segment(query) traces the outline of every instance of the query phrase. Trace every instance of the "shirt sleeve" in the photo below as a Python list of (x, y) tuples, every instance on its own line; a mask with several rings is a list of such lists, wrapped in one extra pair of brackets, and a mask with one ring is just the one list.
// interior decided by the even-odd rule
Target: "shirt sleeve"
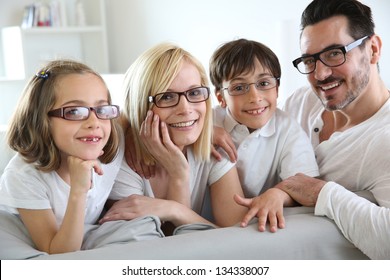
[(218, 105), (214, 107), (213, 108), (213, 124), (216, 126), (220, 127), (224, 127), (223, 122), (225, 118), (226, 114), (226, 109), (221, 107), (222, 106)]
[(222, 154), (222, 159), (219, 161), (212, 159), (211, 160), (212, 167), (209, 174), (207, 183), (209, 186), (213, 184), (226, 174), (229, 170), (235, 166), (235, 163), (233, 163), (228, 159), (226, 155), (221, 152), (221, 150), (218, 151)]
[(390, 208), (381, 207), (358, 195), (347, 190), (343, 187), (333, 182), (328, 182), (320, 192), (315, 209), (315, 215), (326, 216), (334, 221), (342, 232), (344, 236), (371, 259), (390, 259)]
[(52, 209), (47, 190), (47, 184), (39, 179), (38, 177), (30, 173), (26, 175), (14, 169), (9, 169), (2, 175), (0, 191), (0, 204), (4, 205), (12, 209), (11, 212), (16, 213), (16, 208), (33, 209)]
[(130, 168), (126, 162), (125, 158), (123, 158), (121, 166), (114, 183), (113, 187), (109, 196), (109, 199), (118, 200), (134, 194), (145, 195), (144, 184), (144, 180), (134, 171)]

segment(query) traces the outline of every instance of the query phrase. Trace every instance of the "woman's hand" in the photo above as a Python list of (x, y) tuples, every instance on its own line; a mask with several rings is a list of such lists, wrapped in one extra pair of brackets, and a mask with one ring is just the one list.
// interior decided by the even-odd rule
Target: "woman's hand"
[(99, 222), (101, 224), (105, 222), (119, 220), (131, 220), (141, 216), (153, 215), (159, 217), (161, 221), (170, 221), (176, 226), (193, 223), (205, 223), (212, 224), (187, 207), (175, 201), (155, 198), (135, 194), (116, 202), (113, 205)]
[(136, 154), (135, 145), (133, 141), (133, 136), (132, 131), (129, 126), (126, 128), (125, 139), (125, 158), (127, 163), (132, 170), (133, 170), (142, 177), (148, 179), (154, 176), (155, 174), (155, 166), (153, 165), (148, 165), (142, 161), (138, 161), (136, 157)]
[(158, 163), (167, 173), (169, 177), (168, 180), (168, 186), (169, 186), (166, 199), (170, 199), (178, 202), (190, 207), (189, 172), (189, 164), (182, 150), (171, 141), (166, 123), (159, 121), (159, 116), (148, 110), (147, 116), (141, 127), (140, 136), (150, 153), (154, 156)]
[(166, 123), (159, 120), (159, 116), (151, 111), (148, 111), (147, 116), (141, 126), (140, 136), (148, 150), (155, 158), (168, 172), (171, 176), (179, 178), (189, 171), (188, 163), (186, 158), (182, 151), (174, 144), (170, 138), (168, 130)]
[(168, 207), (169, 201), (150, 197), (141, 195), (134, 195), (129, 196), (114, 203), (104, 216), (99, 222), (101, 224), (108, 221), (121, 220), (131, 220), (140, 217), (148, 215), (153, 215), (157, 216), (162, 220), (170, 220), (170, 207)]

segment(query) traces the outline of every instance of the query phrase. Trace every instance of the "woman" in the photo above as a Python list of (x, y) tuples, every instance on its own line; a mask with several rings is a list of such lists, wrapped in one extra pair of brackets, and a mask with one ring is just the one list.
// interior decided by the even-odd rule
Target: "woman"
[(243, 195), (235, 166), (226, 158), (220, 161), (210, 159), (212, 119), (212, 107), (206, 73), (200, 62), (185, 50), (169, 43), (162, 43), (143, 53), (129, 68), (125, 77), (125, 99), (124, 114), (129, 132), (126, 137), (133, 137), (136, 159), (155, 166), (155, 175), (149, 179), (142, 178), (123, 161), (122, 167), (116, 180), (115, 190), (119, 199), (125, 195), (129, 197), (115, 203), (100, 222), (122, 219), (131, 219), (147, 215), (156, 215), (163, 221), (170, 221), (175, 227), (191, 223), (212, 223), (200, 216), (208, 186), (210, 191), (211, 205), (215, 225), (223, 227), (232, 225), (240, 221), (245, 212), (245, 208), (236, 204), (233, 199), (234, 194)]

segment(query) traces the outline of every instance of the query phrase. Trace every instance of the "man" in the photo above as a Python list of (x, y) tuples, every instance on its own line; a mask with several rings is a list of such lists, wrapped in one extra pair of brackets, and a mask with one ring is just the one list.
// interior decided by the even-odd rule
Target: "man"
[(276, 186), (286, 192), (295, 200), (304, 206), (315, 206), (315, 215), (322, 215), (334, 220), (346, 238), (372, 259), (390, 259), (390, 110), (389, 91), (380, 77), (378, 63), (380, 58), (382, 42), (379, 36), (374, 33), (374, 25), (370, 8), (355, 0), (313, 0), (303, 12), (301, 20), (302, 31), (300, 41), (302, 56), (293, 61), (294, 66), (303, 74), (307, 75), (311, 88), (301, 89), (294, 93), (285, 103), (285, 110), (295, 117), (308, 134), (314, 147), (320, 171), (320, 180), (299, 174), (289, 178)]

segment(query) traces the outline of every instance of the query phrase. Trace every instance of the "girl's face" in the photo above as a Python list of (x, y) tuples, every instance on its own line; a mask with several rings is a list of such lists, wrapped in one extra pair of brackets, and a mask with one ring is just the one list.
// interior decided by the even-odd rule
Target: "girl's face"
[[(181, 95), (179, 102), (176, 106), (167, 108), (159, 108), (153, 105), (152, 109), (153, 113), (159, 115), (160, 120), (166, 123), (168, 128), (171, 140), (182, 150), (183, 150), (185, 146), (195, 143), (202, 131), (206, 113), (206, 102), (194, 103), (188, 102), (185, 96)], [(167, 90), (171, 92), (183, 92), (193, 88), (201, 86), (201, 78), (198, 69), (192, 64), (184, 60), (178, 74)]]
[[(62, 163), (66, 162), (66, 158), (70, 155), (86, 160), (97, 159), (100, 155), (109, 138), (111, 130), (111, 125), (110, 120), (106, 120), (98, 119), (94, 111), (90, 111), (88, 119), (76, 121), (55, 117), (50, 117), (50, 127), (53, 139), (56, 145), (62, 154)], [(69, 106), (78, 106), (93, 107), (101, 105), (108, 105), (108, 91), (106, 86), (97, 76), (88, 73), (86, 74), (72, 74), (62, 77), (57, 85), (55, 94), (56, 100), (53, 109)]]
[(222, 93), (218, 91), (217, 97), (223, 107), (227, 106), (232, 115), (237, 122), (248, 127), (251, 130), (259, 129), (265, 125), (273, 115), (277, 108), (278, 86), (262, 91), (257, 89), (253, 83), (264, 80), (266, 81), (272, 76), (268, 70), (264, 68), (256, 58), (254, 71), (244, 73), (228, 81), (223, 81), (222, 86), (223, 88), (227, 88), (230, 86), (244, 83), (247, 84), (251, 84), (249, 87), (249, 91), (241, 95), (231, 96), (226, 89)]

